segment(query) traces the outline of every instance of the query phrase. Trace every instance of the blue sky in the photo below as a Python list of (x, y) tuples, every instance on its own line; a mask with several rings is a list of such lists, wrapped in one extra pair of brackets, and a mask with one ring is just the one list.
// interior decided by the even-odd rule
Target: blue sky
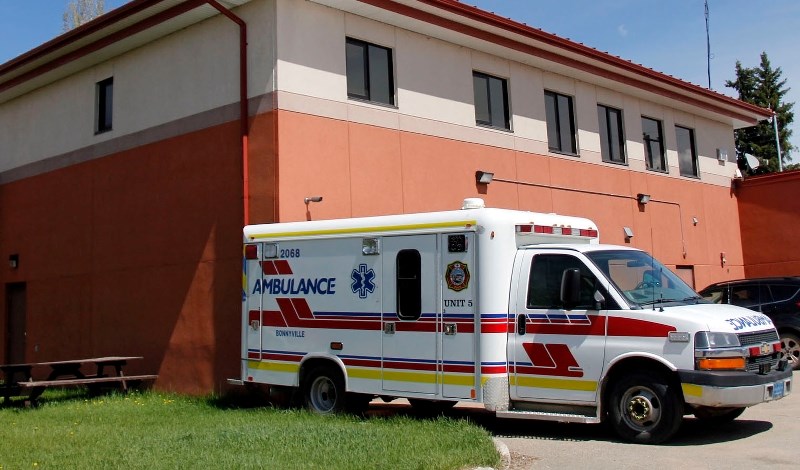
[[(708, 86), (704, 6), (704, 0), (465, 0), (464, 2), (578, 42), (702, 86)], [(734, 91), (723, 86), (725, 80), (734, 78), (734, 68), (737, 58), (745, 66), (758, 66), (761, 51), (767, 51), (773, 67), (780, 67), (791, 90), (786, 101), (795, 102), (796, 121), (793, 127), (792, 145), (800, 147), (800, 0), (709, 0), (712, 60), (711, 65), (712, 89), (735, 97)], [(0, 63), (4, 63), (62, 33), (62, 15), (68, 0), (0, 0)], [(121, 6), (127, 0), (106, 0), (106, 10)], [(800, 150), (796, 150), (794, 162), (800, 161)]]

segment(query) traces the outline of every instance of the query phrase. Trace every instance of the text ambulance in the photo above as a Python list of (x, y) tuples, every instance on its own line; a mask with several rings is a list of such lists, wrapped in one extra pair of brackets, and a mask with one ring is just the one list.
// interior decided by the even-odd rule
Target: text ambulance
[(784, 397), (791, 390), (791, 371), (781, 359), (779, 336), (768, 317), (739, 307), (705, 303), (688, 285), (648, 254), (631, 248), (598, 244), (597, 226), (588, 219), (482, 207), (481, 199), (467, 199), (463, 210), (350, 219), (245, 226), (242, 339), (242, 381), (300, 390), (308, 407), (323, 414), (366, 404), (372, 397), (405, 397), (415, 406), (446, 407), (460, 401), (479, 403), (498, 416), (587, 423), (609, 420), (624, 439), (651, 444), (666, 440), (677, 430), (684, 413), (719, 422), (736, 419), (746, 407)]

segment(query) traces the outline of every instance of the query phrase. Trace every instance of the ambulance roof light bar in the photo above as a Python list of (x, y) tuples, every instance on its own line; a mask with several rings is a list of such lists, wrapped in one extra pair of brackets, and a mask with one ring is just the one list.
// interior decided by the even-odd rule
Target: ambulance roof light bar
[(555, 235), (579, 236), (581, 237), (596, 238), (599, 232), (595, 229), (582, 229), (565, 226), (550, 226), (530, 224), (524, 225), (516, 225), (516, 232), (524, 234), (529, 233)]

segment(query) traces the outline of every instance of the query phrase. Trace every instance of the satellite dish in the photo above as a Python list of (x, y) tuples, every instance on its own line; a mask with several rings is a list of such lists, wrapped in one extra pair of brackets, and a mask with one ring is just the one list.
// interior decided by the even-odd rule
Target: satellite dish
[(752, 170), (753, 170), (757, 169), (760, 165), (760, 163), (758, 159), (754, 156), (750, 154), (745, 153), (744, 156), (746, 160), (748, 167)]

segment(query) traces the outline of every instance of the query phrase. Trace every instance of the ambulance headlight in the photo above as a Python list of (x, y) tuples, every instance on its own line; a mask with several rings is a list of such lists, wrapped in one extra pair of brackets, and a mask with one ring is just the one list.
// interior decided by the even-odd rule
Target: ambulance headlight
[(700, 349), (716, 348), (739, 347), (740, 343), (737, 335), (733, 333), (717, 332), (698, 332), (695, 336), (695, 348)]

